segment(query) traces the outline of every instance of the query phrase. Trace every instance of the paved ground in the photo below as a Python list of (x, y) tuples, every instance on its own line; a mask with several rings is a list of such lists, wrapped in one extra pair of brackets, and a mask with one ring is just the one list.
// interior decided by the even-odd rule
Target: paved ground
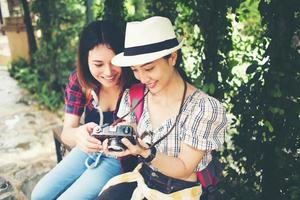
[[(17, 199), (30, 199), (29, 197), (32, 187), (40, 177), (56, 164), (55, 150), (52, 133), (52, 129), (61, 123), (61, 120), (54, 114), (46, 110), (39, 109), (37, 105), (31, 99), (31, 95), (27, 92), (19, 87), (16, 81), (9, 76), (6, 65), (1, 64), (1, 58), (6, 57), (5, 52), (1, 47), (0, 50), (0, 75), (0, 178), (4, 179), (10, 183), (12, 188), (10, 193)], [(3, 190), (2, 185), (0, 187), (0, 200), (11, 198), (7, 198), (9, 191)], [(0, 37), (0, 47), (5, 46), (3, 38)], [(0, 184), (2, 183), (0, 179)]]
[(5, 65), (9, 62), (10, 58), (10, 52), (9, 48), (8, 41), (7, 37), (0, 32), (0, 65)]

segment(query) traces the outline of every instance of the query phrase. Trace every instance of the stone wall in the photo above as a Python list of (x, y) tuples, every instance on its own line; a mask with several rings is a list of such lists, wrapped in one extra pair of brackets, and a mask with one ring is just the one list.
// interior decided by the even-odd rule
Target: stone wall
[(18, 87), (16, 81), (9, 77), (6, 68), (0, 66), (0, 125), (0, 200), (11, 200), (9, 199), (25, 200), (30, 199), (30, 195), (33, 187), (40, 178), (48, 171), (56, 165), (56, 158), (54, 142), (52, 133), (52, 129), (62, 123), (60, 118), (47, 110), (41, 109), (30, 99), (30, 95), (25, 91)]

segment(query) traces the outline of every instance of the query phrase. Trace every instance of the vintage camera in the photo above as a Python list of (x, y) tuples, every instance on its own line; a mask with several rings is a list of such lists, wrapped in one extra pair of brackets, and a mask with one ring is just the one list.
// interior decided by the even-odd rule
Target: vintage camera
[(91, 135), (102, 142), (106, 139), (108, 139), (108, 150), (111, 151), (123, 151), (127, 149), (125, 145), (121, 142), (121, 139), (125, 137), (126, 138), (133, 144), (136, 144), (136, 134), (134, 134), (134, 130), (131, 126), (125, 125), (121, 125), (119, 126), (106, 126), (102, 128), (100, 126), (96, 126), (93, 130), (92, 134)]

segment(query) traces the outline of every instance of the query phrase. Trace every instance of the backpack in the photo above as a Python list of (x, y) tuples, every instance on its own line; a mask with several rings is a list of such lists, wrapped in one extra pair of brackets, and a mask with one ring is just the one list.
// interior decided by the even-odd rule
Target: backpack
[[(197, 172), (197, 177), (199, 181), (202, 186), (203, 191), (200, 199), (202, 200), (215, 199), (219, 199), (215, 197), (217, 190), (217, 184), (220, 182), (222, 174), (223, 166), (217, 158), (214, 152), (212, 152), (213, 158), (212, 160), (206, 168), (202, 170)], [(130, 104), (133, 108), (144, 95), (145, 85), (140, 83), (139, 84), (135, 84), (131, 86), (129, 91), (130, 103)], [(143, 105), (144, 101), (140, 101), (142, 102), (134, 109), (134, 113), (138, 124), (141, 117), (143, 110)]]

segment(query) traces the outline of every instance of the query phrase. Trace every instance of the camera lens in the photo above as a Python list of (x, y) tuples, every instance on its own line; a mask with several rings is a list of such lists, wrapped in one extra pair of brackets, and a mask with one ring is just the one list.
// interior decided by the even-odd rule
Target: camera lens
[(125, 150), (125, 146), (123, 144), (120, 140), (119, 138), (109, 138), (108, 143), (108, 150), (111, 151), (119, 151), (117, 152), (123, 151)]

